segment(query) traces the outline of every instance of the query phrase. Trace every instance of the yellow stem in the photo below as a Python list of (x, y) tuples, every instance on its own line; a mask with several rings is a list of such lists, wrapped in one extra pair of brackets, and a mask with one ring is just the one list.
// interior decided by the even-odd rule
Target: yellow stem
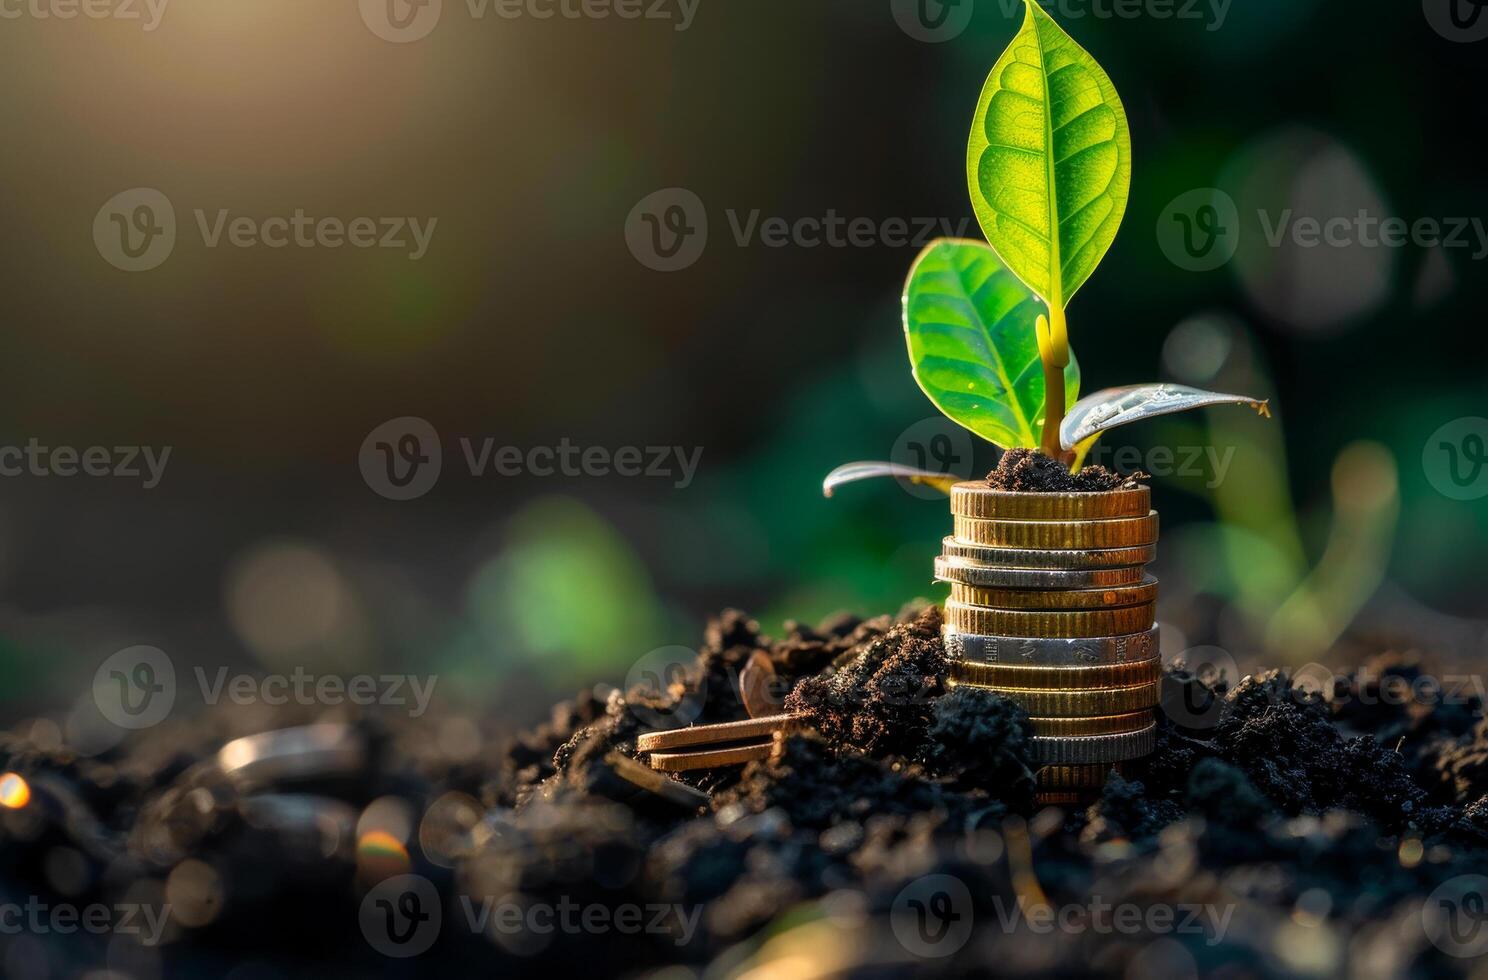
[(1049, 316), (1039, 315), (1036, 325), (1036, 332), (1045, 379), (1045, 402), (1041, 451), (1052, 458), (1059, 459), (1062, 455), (1059, 431), (1066, 410), (1064, 370), (1070, 361), (1064, 310), (1056, 304), (1048, 304)]

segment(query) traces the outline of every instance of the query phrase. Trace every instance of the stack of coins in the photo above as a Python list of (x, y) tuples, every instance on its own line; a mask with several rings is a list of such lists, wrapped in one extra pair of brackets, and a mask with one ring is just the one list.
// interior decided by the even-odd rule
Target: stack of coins
[(984, 483), (960, 483), (952, 489), (953, 530), (935, 564), (936, 579), (951, 583), (943, 633), (952, 662), (951, 683), (994, 690), (1020, 703), (1032, 718), (1040, 803), (1081, 803), (1098, 792), (1111, 768), (1152, 751), (1161, 671), (1155, 613), (1157, 582), (1144, 568), (1154, 558), (1159, 525), (1146, 486), (1091, 494), (996, 491)]

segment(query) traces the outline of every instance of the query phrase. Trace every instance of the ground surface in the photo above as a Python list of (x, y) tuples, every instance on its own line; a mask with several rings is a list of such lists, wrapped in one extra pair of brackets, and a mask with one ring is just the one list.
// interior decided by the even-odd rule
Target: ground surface
[[(1168, 673), (1164, 699), (1182, 698), (1183, 729), (1161, 711), (1158, 751), (1111, 781), (1089, 810), (1033, 809), (1022, 712), (994, 695), (946, 687), (936, 609), (861, 621), (848, 616), (771, 641), (743, 614), (730, 611), (709, 624), (693, 677), (662, 694), (591, 693), (555, 707), (547, 725), (502, 739), (449, 719), (353, 720), (348, 732), (367, 750), (330, 781), (241, 786), (208, 763), (225, 734), (203, 721), (127, 743), (109, 758), (87, 760), (13, 736), (0, 745), (0, 764), (27, 777), (36, 794), (26, 811), (1, 813), (5, 898), (82, 903), (171, 900), (177, 912), (157, 947), (92, 935), (3, 937), (9, 974), (41, 964), (55, 977), (107, 962), (137, 976), (642, 975), (678, 964), (699, 975), (727, 975), (769, 963), (865, 976), (911, 973), (1154, 976), (1467, 976), (1488, 930), (1481, 901), (1458, 893), (1488, 866), (1488, 733), (1477, 698), (1444, 698), (1411, 659), (1388, 654), (1324, 700), (1298, 692), (1281, 672), (1248, 677), (1226, 693), (1180, 671)], [(638, 787), (624, 764), (638, 733), (663, 725), (743, 719), (737, 675), (758, 650), (767, 652), (790, 708), (809, 713), (817, 731), (788, 738), (772, 760), (688, 778), (712, 797), (705, 807)], [(398, 900), (379, 906), (372, 883), (398, 871), (420, 876), (443, 915), (418, 958), (385, 957)], [(375, 799), (406, 800), (409, 853), (352, 840), (345, 824)]]

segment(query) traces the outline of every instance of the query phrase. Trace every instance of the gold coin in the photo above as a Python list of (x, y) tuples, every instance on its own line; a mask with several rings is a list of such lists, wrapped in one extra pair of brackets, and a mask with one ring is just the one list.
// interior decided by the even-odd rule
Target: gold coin
[(1157, 579), (1147, 575), (1139, 584), (1127, 586), (1080, 589), (1021, 589), (989, 588), (952, 582), (950, 598), (971, 605), (1002, 609), (1045, 610), (1073, 610), (1115, 608), (1155, 602), (1157, 597)]
[(769, 655), (764, 650), (755, 650), (740, 672), (738, 684), (740, 699), (751, 719), (765, 718), (779, 714), (785, 692), (779, 690), (775, 671)]
[(1019, 704), (1032, 716), (1093, 717), (1131, 713), (1155, 707), (1158, 702), (1160, 688), (1157, 682), (1130, 687), (1084, 690), (1020, 689), (963, 682), (953, 678), (947, 681), (949, 686), (966, 686), (993, 691)]
[(1127, 687), (1154, 682), (1161, 678), (1162, 664), (1160, 657), (1143, 661), (1084, 667), (1059, 667), (989, 664), (967, 661), (956, 661), (951, 664), (950, 675), (960, 681), (993, 687), (1007, 687), (1025, 689), (1086, 690), (1097, 688)]
[(951, 491), (951, 510), (954, 515), (977, 518), (1025, 520), (1084, 520), (1145, 516), (1150, 510), (1150, 489), (1144, 486), (1103, 492), (1075, 492), (1065, 493), (1015, 492), (995, 490), (984, 483), (969, 482), (956, 484)]
[(1029, 740), (1028, 746), (1030, 761), (1048, 765), (1102, 764), (1137, 758), (1150, 754), (1155, 746), (1156, 722), (1139, 731), (1126, 733), (1083, 737), (1035, 737)]
[(789, 714), (777, 714), (761, 718), (644, 733), (637, 738), (637, 750), (643, 752), (701, 745), (718, 745), (764, 737), (786, 729), (801, 716)]
[(1037, 771), (1036, 786), (1039, 791), (1061, 791), (1098, 790), (1103, 788), (1113, 768), (1120, 774), (1125, 771), (1122, 762), (1108, 765), (1097, 764), (1081, 765), (1058, 765), (1044, 766)]
[(945, 603), (945, 624), (955, 632), (1003, 637), (1060, 638), (1086, 638), (1111, 637), (1143, 632), (1151, 628), (1155, 618), (1155, 602), (1114, 609), (1071, 611), (1033, 611), (992, 609), (952, 600)]
[(707, 749), (689, 752), (651, 752), (648, 761), (652, 768), (660, 771), (677, 772), (731, 766), (768, 758), (774, 747), (773, 736), (765, 741), (719, 749)]
[(953, 520), (953, 535), (959, 542), (978, 546), (1038, 550), (1119, 549), (1154, 544), (1158, 538), (1158, 518), (1155, 511), (1143, 517), (1102, 520), (1059, 521), (994, 520), (955, 516)]
[(1105, 734), (1117, 734), (1140, 730), (1153, 723), (1153, 715), (1149, 709), (1125, 714), (1080, 718), (1030, 717), (1035, 736), (1046, 737), (1058, 737), (1085, 736)]
[(1085, 790), (1083, 791), (1040, 791), (1035, 793), (1035, 804), (1040, 807), (1051, 806), (1060, 806), (1083, 805), (1093, 802), (1099, 794), (1097, 790)]

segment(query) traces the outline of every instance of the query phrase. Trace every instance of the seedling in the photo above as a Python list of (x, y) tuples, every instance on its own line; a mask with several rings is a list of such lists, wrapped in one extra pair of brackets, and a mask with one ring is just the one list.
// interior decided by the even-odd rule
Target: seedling
[[(1002, 448), (1038, 449), (1077, 470), (1099, 435), (1119, 425), (1208, 405), (1248, 404), (1269, 415), (1265, 401), (1168, 384), (1152, 384), (1106, 389), (1080, 399), (1081, 371), (1068, 338), (1066, 309), (1112, 244), (1126, 207), (1131, 179), (1131, 139), (1124, 108), (1108, 75), (1034, 0), (1025, 0), (1025, 18), (1018, 34), (990, 72), (977, 105), (967, 151), (967, 178), (973, 207), (987, 242), (946, 238), (928, 245), (912, 266), (903, 295), (903, 321), (914, 378), (927, 396), (949, 419)], [(856, 463), (834, 470), (823, 486), (828, 495), (841, 483), (886, 474), (948, 489), (956, 478), (894, 464)]]

